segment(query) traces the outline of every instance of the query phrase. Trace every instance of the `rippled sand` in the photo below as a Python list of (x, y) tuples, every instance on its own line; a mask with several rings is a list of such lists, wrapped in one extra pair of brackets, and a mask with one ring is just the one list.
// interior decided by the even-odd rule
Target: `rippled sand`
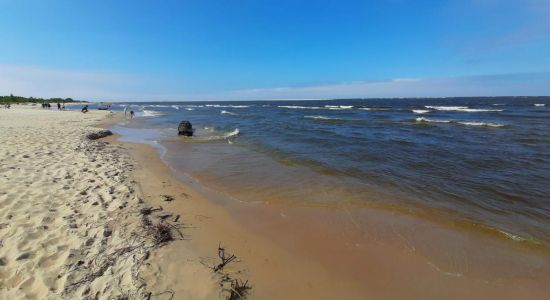
[[(142, 216), (137, 212), (146, 205), (140, 199), (136, 183), (129, 177), (135, 166), (132, 158), (118, 146), (99, 141), (86, 140), (85, 134), (99, 130), (94, 125), (110, 116), (108, 112), (94, 111), (87, 114), (71, 111), (44, 110), (28, 107), (18, 107), (8, 110), (0, 109), (0, 299), (79, 299), (84, 298), (111, 299), (142, 298), (159, 292), (147, 282), (153, 282), (165, 275), (160, 265), (149, 261), (158, 254), (148, 235), (142, 234)], [(185, 269), (201, 284), (189, 284), (180, 289), (187, 293), (179, 295), (195, 298), (207, 298), (218, 294), (216, 281), (209, 269), (196, 262), (188, 262)]]

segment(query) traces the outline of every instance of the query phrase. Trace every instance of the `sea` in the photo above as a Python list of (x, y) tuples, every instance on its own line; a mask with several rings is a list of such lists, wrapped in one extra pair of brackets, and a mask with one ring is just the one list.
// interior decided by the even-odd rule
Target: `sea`
[[(363, 208), (377, 208), (427, 219), (464, 230), (477, 230), (540, 249), (550, 250), (550, 97), (485, 97), (481, 98), (448, 98), (252, 101), (170, 102), (133, 102), (112, 104), (111, 110), (134, 112), (136, 117), (127, 119), (111, 128), (123, 141), (145, 143), (157, 148), (163, 160), (174, 172), (188, 177), (236, 201), (248, 203), (269, 203), (277, 205)], [(192, 137), (178, 136), (178, 124), (182, 121), (190, 121), (195, 131)]]

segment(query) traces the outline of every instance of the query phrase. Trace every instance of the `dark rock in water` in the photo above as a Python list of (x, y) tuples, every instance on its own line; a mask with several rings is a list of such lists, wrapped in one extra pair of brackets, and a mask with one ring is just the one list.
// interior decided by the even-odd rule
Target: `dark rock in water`
[(181, 121), (178, 127), (178, 134), (181, 135), (188, 136), (192, 136), (193, 134), (192, 124), (188, 121)]
[(86, 137), (91, 140), (94, 140), (106, 137), (107, 136), (109, 136), (113, 134), (110, 130), (100, 130), (102, 131), (92, 132), (94, 133), (89, 133)]

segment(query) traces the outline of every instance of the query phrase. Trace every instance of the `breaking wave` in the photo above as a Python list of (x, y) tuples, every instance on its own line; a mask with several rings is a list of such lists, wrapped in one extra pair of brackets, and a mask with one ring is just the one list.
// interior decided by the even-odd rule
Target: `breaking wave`
[(342, 119), (329, 117), (323, 116), (319, 116), (319, 115), (317, 116), (304, 116), (304, 118), (320, 120), (340, 120)]
[(222, 110), (221, 113), (222, 114), (237, 115), (236, 113), (227, 111), (226, 110)]
[(155, 107), (164, 108), (168, 108), (172, 106), (167, 105), (146, 105), (146, 107)]
[(278, 106), (279, 108), (296, 109), (326, 109), (323, 107), (316, 107), (300, 106)]
[(440, 111), (449, 111), (470, 112), (500, 112), (504, 110), (500, 109), (478, 109), (470, 108), (466, 106), (425, 106), (425, 108), (432, 109)]
[(468, 126), (475, 126), (492, 127), (503, 127), (506, 125), (502, 124), (493, 123), (477, 122), (457, 122), (457, 123)]
[(534, 104), (535, 107), (542, 107), (546, 106), (546, 104)]
[(351, 109), (355, 108), (351, 105), (346, 106), (342, 105), (325, 105), (325, 108), (333, 110), (338, 110)]
[(223, 136), (225, 139), (236, 136), (240, 133), (238, 128), (236, 128), (236, 129), (223, 135)]
[(420, 114), (424, 114), (430, 112), (430, 110), (412, 110), (413, 113)]
[(251, 106), (246, 105), (224, 105), (212, 104), (208, 104), (204, 106), (208, 107), (223, 108), (247, 108)]
[(142, 110), (141, 114), (139, 111), (137, 114), (137, 116), (142, 117), (151, 117), (160, 116), (164, 114), (158, 111), (148, 110)]
[(415, 122), (428, 123), (450, 123), (463, 125), (468, 126), (490, 127), (504, 127), (507, 125), (495, 123), (479, 122), (468, 122), (464, 121), (446, 120), (437, 120), (421, 117), (414, 119), (417, 121)]
[(421, 122), (438, 123), (449, 123), (452, 121), (448, 120), (438, 120), (430, 119), (422, 117), (415, 118), (416, 122)]

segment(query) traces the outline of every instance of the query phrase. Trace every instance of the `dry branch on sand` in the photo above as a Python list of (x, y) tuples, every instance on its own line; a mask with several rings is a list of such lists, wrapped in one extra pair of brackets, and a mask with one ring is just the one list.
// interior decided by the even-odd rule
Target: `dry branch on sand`
[[(245, 299), (251, 290), (251, 286), (248, 285), (248, 280), (244, 281), (237, 279), (232, 278), (229, 274), (222, 274), (220, 281), (220, 285), (224, 294), (226, 299), (231, 300)], [(220, 244), (218, 248), (218, 256), (222, 262), (212, 267), (213, 272), (218, 273), (222, 272), (225, 267), (236, 259), (236, 256), (232, 254), (226, 254), (226, 250)]]

